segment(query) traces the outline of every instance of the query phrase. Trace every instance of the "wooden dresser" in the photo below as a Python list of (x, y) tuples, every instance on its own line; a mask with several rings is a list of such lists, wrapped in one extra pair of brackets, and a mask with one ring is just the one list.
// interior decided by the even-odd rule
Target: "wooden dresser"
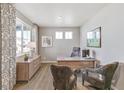
[(29, 81), (36, 72), (40, 67), (40, 56), (37, 56), (33, 58), (28, 60), (29, 61), (23, 61), (17, 62), (16, 71), (16, 80), (19, 81)]

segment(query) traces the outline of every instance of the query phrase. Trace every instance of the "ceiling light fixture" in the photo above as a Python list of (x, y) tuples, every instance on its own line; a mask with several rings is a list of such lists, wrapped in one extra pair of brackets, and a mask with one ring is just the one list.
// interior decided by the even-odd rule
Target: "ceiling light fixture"
[(62, 16), (60, 16), (56, 19), (61, 20), (62, 20)]
[(59, 23), (63, 21), (63, 17), (62, 16), (58, 16), (57, 19)]

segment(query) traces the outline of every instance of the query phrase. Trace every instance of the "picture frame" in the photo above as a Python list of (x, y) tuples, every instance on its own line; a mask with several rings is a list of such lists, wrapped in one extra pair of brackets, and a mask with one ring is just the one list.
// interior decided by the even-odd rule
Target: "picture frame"
[(99, 27), (95, 28), (95, 29), (88, 32), (87, 33), (87, 47), (90, 47), (101, 48), (101, 27)]
[(42, 47), (52, 47), (52, 36), (42, 36)]

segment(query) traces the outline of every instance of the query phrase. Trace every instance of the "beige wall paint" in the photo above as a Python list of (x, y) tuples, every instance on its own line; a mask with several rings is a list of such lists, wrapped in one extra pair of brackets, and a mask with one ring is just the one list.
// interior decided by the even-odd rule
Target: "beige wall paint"
[[(40, 28), (39, 33), (39, 49), (42, 61), (56, 61), (57, 56), (70, 56), (71, 52), (72, 52), (72, 48), (75, 46), (78, 46), (79, 48), (80, 35), (80, 31), (79, 27), (42, 27), (44, 28)], [(57, 31), (61, 31), (63, 32), (68, 31), (72, 31), (73, 33), (73, 39), (71, 40), (64, 40), (66, 39), (59, 40), (55, 39), (55, 32)], [(52, 36), (53, 40), (53, 46), (48, 48), (43, 48), (41, 45), (42, 42), (41, 37), (44, 36)]]

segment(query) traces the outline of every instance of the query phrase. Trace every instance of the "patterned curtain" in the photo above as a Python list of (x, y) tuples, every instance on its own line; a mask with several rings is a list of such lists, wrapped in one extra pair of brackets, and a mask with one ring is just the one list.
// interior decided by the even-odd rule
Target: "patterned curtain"
[(0, 3), (1, 10), (0, 8), (1, 14), (0, 20), (1, 19), (0, 23), (1, 27), (1, 31), (0, 33), (2, 36), (1, 40), (0, 41), (2, 41), (2, 53), (1, 68), (2, 68), (1, 71), (2, 84), (1, 89), (12, 89), (16, 82), (16, 60), (15, 62), (16, 54), (16, 28), (15, 30), (16, 24), (16, 15), (15, 13), (16, 11), (12, 4), (6, 4), (2, 3), (1, 5)]

